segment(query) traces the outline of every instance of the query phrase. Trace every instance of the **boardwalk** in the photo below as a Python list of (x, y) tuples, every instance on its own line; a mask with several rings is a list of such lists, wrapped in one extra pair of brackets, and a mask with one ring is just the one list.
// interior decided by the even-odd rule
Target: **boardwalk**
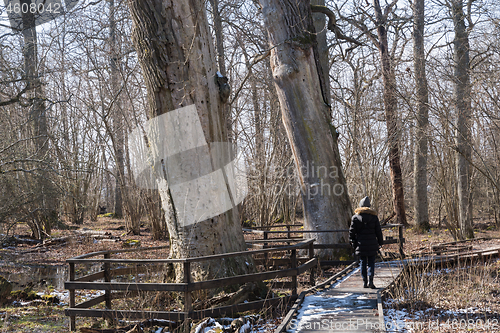
[(374, 283), (379, 289), (374, 290), (362, 288), (363, 283), (358, 268), (337, 284), (320, 293), (305, 297), (296, 319), (292, 320), (289, 332), (301, 333), (312, 332), (383, 332), (384, 322), (380, 299), (380, 291), (388, 286), (401, 272), (402, 267), (400, 262), (393, 263), (377, 263)]

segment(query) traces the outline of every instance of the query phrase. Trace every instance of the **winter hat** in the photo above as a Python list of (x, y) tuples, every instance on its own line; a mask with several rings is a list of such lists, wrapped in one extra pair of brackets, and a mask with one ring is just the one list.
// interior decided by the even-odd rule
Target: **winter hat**
[(366, 197), (365, 197), (360, 201), (359, 206), (362, 207), (369, 207), (371, 206), (370, 199), (367, 195)]

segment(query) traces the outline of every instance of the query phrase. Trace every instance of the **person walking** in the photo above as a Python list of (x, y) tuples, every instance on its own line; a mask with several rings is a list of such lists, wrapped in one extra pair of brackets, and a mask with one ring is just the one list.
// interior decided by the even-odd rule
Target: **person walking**
[(349, 233), (349, 241), (354, 250), (356, 255), (360, 257), (361, 269), (361, 274), (364, 282), (363, 287), (368, 288), (376, 289), (376, 288), (373, 282), (375, 270), (375, 258), (379, 247), (383, 245), (383, 236), (379, 220), (376, 211), (372, 210), (369, 197), (367, 196), (360, 201), (359, 205), (360, 207), (355, 210), (355, 215), (353, 215)]

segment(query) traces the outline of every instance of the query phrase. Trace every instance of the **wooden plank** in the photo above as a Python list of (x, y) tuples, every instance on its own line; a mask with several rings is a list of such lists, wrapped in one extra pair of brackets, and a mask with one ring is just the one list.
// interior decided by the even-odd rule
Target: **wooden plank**
[(89, 308), (96, 305), (101, 303), (105, 301), (106, 297), (105, 295), (103, 295), (93, 298), (90, 299), (84, 302), (78, 304), (73, 307), (75, 308)]
[(271, 239), (248, 240), (244, 241), (248, 244), (271, 243), (274, 242), (292, 242), (301, 241), (305, 239), (303, 238), (269, 238)]
[[(258, 231), (259, 235), (261, 233), (263, 234), (264, 232), (270, 234), (277, 234), (284, 233), (288, 234), (293, 233), (338, 233), (349, 232), (349, 230), (347, 229), (342, 229), (340, 230), (319, 230), (315, 231), (311, 230), (293, 230), (287, 231), (289, 230), (277, 231), (273, 231), (275, 230), (269, 231)], [(256, 233), (255, 231), (252, 232)]]
[(270, 307), (275, 307), (281, 304), (285, 304), (293, 301), (297, 298), (296, 294), (295, 296), (289, 296), (266, 299), (262, 300), (236, 304), (234, 305), (215, 308), (190, 312), (191, 318), (196, 319), (202, 319), (206, 317), (233, 316), (235, 314), (253, 310), (258, 310)]
[(65, 284), (65, 289), (75, 289), (98, 290), (108, 290), (141, 291), (185, 291), (188, 284), (184, 283), (133, 283), (111, 282), (82, 282), (67, 281)]
[(342, 243), (344, 244), (314, 244), (314, 248), (317, 249), (336, 249), (351, 248), (351, 245), (347, 243)]
[(286, 332), (287, 329), (289, 324), (295, 313), (296, 312), (303, 301), (306, 294), (306, 293), (304, 290), (298, 297), (291, 309), (287, 314), (280, 324), (273, 333), (279, 333)]
[(399, 238), (395, 238), (391, 239), (385, 239), (383, 243), (384, 245), (395, 244), (400, 243), (400, 241), (404, 242), (402, 243), (406, 242), (404, 238), (403, 238), (400, 240)]
[[(282, 259), (277, 259), (271, 258), (267, 260), (267, 261), (263, 259), (254, 259), (254, 261), (255, 265), (259, 265), (276, 266), (282, 266), (290, 264), (290, 260), (288, 258)], [(297, 261), (301, 264), (307, 261), (309, 259), (307, 258), (298, 258)]]
[(291, 276), (296, 276), (298, 273), (298, 268), (293, 269), (288, 269), (276, 271), (267, 272), (242, 275), (227, 278), (223, 278), (206, 281), (196, 282), (190, 283), (188, 289), (190, 291), (194, 291), (198, 290), (207, 289), (217, 288), (230, 285), (243, 284), (249, 282), (268, 280), (270, 279)]
[(103, 271), (102, 271), (95, 273), (91, 274), (75, 279), (75, 281), (88, 282), (90, 282), (101, 279), (104, 279), (105, 272)]
[(117, 258), (111, 259), (98, 258), (88, 259), (79, 259), (71, 258), (66, 260), (67, 263), (91, 264), (96, 263), (105, 263), (128, 264), (157, 264), (182, 263), (187, 260), (183, 258), (179, 259), (121, 259)]
[(77, 259), (81, 259), (88, 258), (96, 256), (103, 255), (107, 253), (115, 254), (120, 253), (134, 252), (138, 252), (154, 250), (169, 248), (169, 245), (163, 245), (165, 246), (149, 247), (143, 247), (130, 249), (126, 249), (110, 250), (93, 252), (85, 254), (68, 259), (68, 260)]
[(301, 293), (290, 311), (287, 314), (281, 323), (278, 327), (273, 333), (279, 333), (286, 332), (290, 322), (293, 317), (303, 301), (305, 296), (309, 293), (314, 292), (323, 287), (332, 283), (336, 280), (348, 273), (357, 266), (357, 262), (355, 262), (340, 272), (331, 277), (327, 280)]
[(186, 261), (194, 262), (205, 261), (215, 259), (234, 257), (236, 256), (251, 255), (262, 253), (267, 253), (279, 251), (298, 249), (307, 248), (310, 243), (315, 241), (315, 239), (308, 239), (296, 244), (266, 249), (247, 251), (228, 253), (223, 254), (200, 257), (187, 258)]
[(298, 275), (302, 274), (312, 268), (318, 265), (318, 259), (316, 258), (314, 258), (307, 261), (307, 262), (297, 268), (298, 270)]
[(278, 225), (260, 226), (249, 228), (245, 228), (242, 230), (247, 231), (247, 230), (250, 231), (261, 229), (281, 228), (284, 227), (301, 227), (304, 225), (302, 224), (288, 224), (290, 225), (285, 224), (282, 224)]
[(64, 311), (66, 316), (94, 317), (103, 318), (109, 318), (144, 319), (161, 319), (178, 321), (182, 321), (187, 315), (183, 312), (177, 312), (155, 311), (142, 311), (120, 310), (92, 309), (88, 309), (68, 308)]
[(103, 259), (99, 258), (91, 259), (82, 259), (77, 257), (65, 260), (68, 263), (103, 263), (142, 264), (146, 263), (157, 264), (177, 263), (206, 261), (216, 259), (252, 255), (262, 253), (267, 253), (271, 252), (307, 248), (310, 243), (315, 241), (315, 239), (308, 239), (296, 244), (266, 249), (247, 251), (234, 252), (200, 257), (195, 257), (179, 259)]

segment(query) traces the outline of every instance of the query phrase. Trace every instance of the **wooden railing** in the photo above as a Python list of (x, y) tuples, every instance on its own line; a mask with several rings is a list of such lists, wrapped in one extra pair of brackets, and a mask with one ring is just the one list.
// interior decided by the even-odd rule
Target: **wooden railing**
[[(316, 231), (306, 230), (290, 230), (291, 228), (286, 225), (281, 225), (278, 227), (287, 227), (287, 230), (260, 230), (252, 228), (244, 228), (243, 231), (252, 233), (262, 235), (262, 239), (245, 240), (249, 244), (262, 244), (263, 249), (271, 245), (268, 244), (275, 242), (282, 242), (287, 243), (293, 241), (300, 241), (308, 238), (302, 238), (306, 234), (333, 233), (348, 233), (349, 229), (327, 230), (320, 230)], [(393, 244), (399, 244), (399, 254), (401, 257), (405, 257), (404, 250), (404, 244), (405, 240), (403, 236), (403, 224), (386, 224), (380, 227), (383, 229), (398, 228), (398, 238), (388, 238), (384, 239), (384, 245)], [(352, 247), (349, 243), (331, 244), (318, 244), (314, 243), (314, 249), (348, 249)], [(275, 234), (286, 234), (286, 238), (269, 238), (269, 236)], [(302, 237), (291, 237), (292, 234), (302, 234)], [(340, 262), (339, 260), (338, 264), (346, 264), (346, 262)], [(334, 263), (333, 261), (328, 261), (329, 264)], [(296, 224), (292, 226), (303, 226)]]
[[(292, 245), (273, 248), (181, 259), (128, 259), (112, 258), (113, 254), (128, 252), (135, 252), (156, 250), (167, 248), (161, 247), (115, 250), (95, 252), (65, 260), (69, 265), (69, 281), (65, 282), (65, 288), (69, 290), (70, 298), (69, 308), (65, 309), (65, 315), (70, 316), (70, 331), (76, 330), (76, 317), (99, 317), (113, 319), (119, 318), (138, 319), (164, 319), (178, 321), (183, 321), (187, 319), (201, 319), (207, 316), (216, 316), (241, 312), (277, 305), (281, 303), (294, 301), (297, 297), (297, 276), (310, 271), (310, 284), (315, 285), (314, 269), (318, 264), (318, 260), (314, 256), (314, 239), (308, 239)], [(268, 280), (283, 277), (291, 277), (291, 296), (270, 298), (262, 300), (215, 308), (193, 311), (191, 293), (194, 291)], [(289, 264), (290, 268), (194, 282), (191, 275), (191, 264), (205, 261), (244, 256), (268, 255), (274, 252), (284, 252), (290, 252), (290, 255), (283, 264)], [(112, 299), (131, 297), (145, 291), (158, 291), (184, 293), (183, 311), (112, 310)], [(141, 283), (119, 282), (113, 281), (113, 277), (147, 272), (153, 272), (156, 266), (157, 271), (161, 270), (165, 264), (179, 264), (183, 266), (183, 283)], [(90, 299), (79, 304), (75, 304), (75, 290), (103, 290), (105, 294)], [(95, 264), (102, 263), (102, 270), (96, 273), (86, 275), (77, 278), (75, 266), (83, 264)], [(154, 265), (147, 267), (130, 267), (111, 269), (112, 264)], [(297, 257), (297, 251), (301, 249), (308, 250), (309, 257), (305, 260)], [(105, 303), (105, 309), (89, 309), (103, 302)]]

